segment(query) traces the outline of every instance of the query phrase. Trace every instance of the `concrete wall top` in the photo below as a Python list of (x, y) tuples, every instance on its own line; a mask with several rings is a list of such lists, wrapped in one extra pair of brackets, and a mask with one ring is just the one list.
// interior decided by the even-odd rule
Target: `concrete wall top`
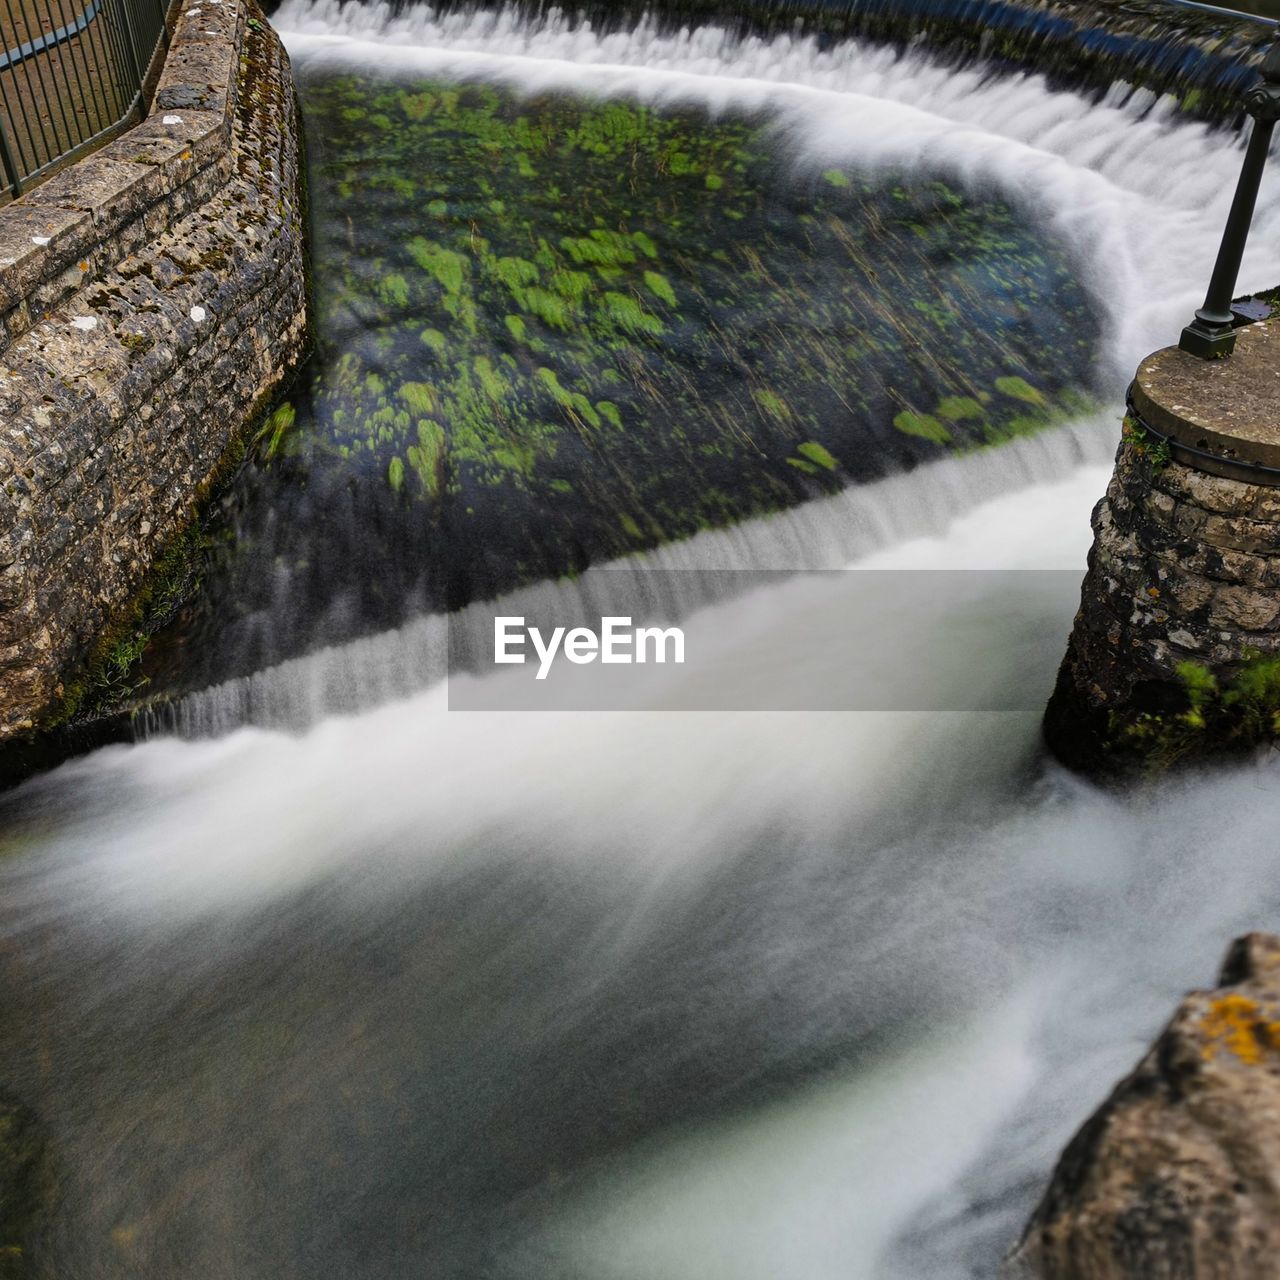
[(1234, 352), (1227, 358), (1208, 362), (1172, 346), (1155, 352), (1142, 362), (1132, 387), (1131, 400), (1144, 426), (1168, 438), (1178, 461), (1201, 470), (1254, 484), (1280, 485), (1280, 324), (1279, 319), (1243, 326), (1238, 332)]

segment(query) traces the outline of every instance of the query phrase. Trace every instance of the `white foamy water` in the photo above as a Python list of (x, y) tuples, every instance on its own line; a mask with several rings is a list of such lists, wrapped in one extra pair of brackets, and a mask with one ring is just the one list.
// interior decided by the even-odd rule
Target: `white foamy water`
[[(586, 621), (611, 612), (627, 614), (638, 572), (664, 573), (663, 587), (680, 593), (676, 613), (682, 618), (733, 592), (737, 584), (684, 570), (820, 570), (853, 567), (881, 570), (1071, 569), (1082, 566), (1091, 535), (1085, 512), (1105, 486), (1114, 433), (1113, 416), (1103, 415), (995, 449), (949, 458), (906, 475), (848, 489), (839, 494), (594, 568), (572, 581), (539, 584), (504, 597), (501, 611), (515, 616), (548, 607), (557, 618)], [(477, 652), (490, 642), (490, 607), (468, 609), (450, 623), (437, 616), (417, 618), (398, 629), (313, 653), (185, 697), (175, 706), (154, 713), (156, 730), (194, 737), (223, 735), (244, 724), (300, 730), (334, 713), (365, 710), (415, 693), (445, 679), (450, 627), (455, 640), (464, 631)], [(726, 624), (712, 614), (699, 623), (713, 640)], [(1013, 540), (1002, 533), (1011, 524), (1024, 530)], [(810, 688), (822, 684), (818, 675), (804, 673)], [(986, 506), (1003, 493), (1005, 502)]]
[[(672, 966), (673, 990), (657, 995), (650, 980), (625, 988), (624, 1019), (644, 1020), (685, 1004), (740, 1011), (766, 1043), (659, 1037), (660, 1065), (637, 1057), (631, 1088), (643, 1089), (688, 1057), (731, 1055), (745, 1079), (867, 1030), (908, 1020), (870, 1064), (702, 1127), (694, 1119), (569, 1177), (541, 1211), (502, 1228), (512, 1276), (668, 1280), (786, 1275), (801, 1280), (948, 1280), (988, 1273), (1013, 1239), (1062, 1143), (1139, 1052), (1185, 986), (1207, 981), (1226, 939), (1246, 927), (1280, 926), (1280, 902), (1265, 896), (1280, 778), (1274, 769), (1238, 769), (1122, 800), (1053, 775), (1031, 785), (1037, 714), (449, 713), (441, 686), (296, 734), (242, 728), (219, 739), (106, 749), (30, 785), (19, 799), (35, 822), (4, 874), (5, 934), (19, 953), (42, 936), (119, 938), (107, 976), (66, 978), (91, 1006), (121, 998), (176, 946), (181, 971), (164, 970), (178, 993), (236, 944), (209, 945), (236, 920), (270, 917), (318, 894), (386, 949), (403, 904), (446, 894), (459, 877), (479, 876), (512, 914), (466, 981), (464, 1011), (546, 1004), (522, 1053), (552, 1055), (574, 1080), (576, 1045), (600, 1036), (599, 993), (636, 968)], [(942, 513), (928, 468), (895, 482), (898, 523), (869, 561), (883, 567), (1080, 564), (1089, 508), (1107, 474), (1097, 463)], [(547, 875), (585, 905), (593, 925), (570, 943), (548, 997), (525, 989), (522, 956), (556, 916), (521, 913), (529, 878)], [(425, 982), (462, 980), (455, 974), (400, 979), (393, 965), (376, 988), (400, 1019), (412, 1016)], [(145, 1176), (98, 1147), (91, 1105), (80, 1145), (126, 1199)], [(415, 1042), (432, 1061), (468, 1045), (470, 1016), (430, 1025)], [(521, 1128), (460, 1103), (450, 1111), (457, 1144)], [(305, 1008), (313, 936), (269, 969), (273, 986), (285, 976)], [(963, 646), (1007, 648), (1019, 620), (994, 607), (983, 630), (956, 636)], [(329, 1095), (305, 1060), (288, 1068), (289, 1098)], [(726, 937), (681, 919), (731, 903), (737, 922)], [(808, 676), (836, 680), (845, 654), (833, 645)], [(628, 1037), (607, 1059), (625, 1080), (636, 1045)], [(204, 1108), (198, 1080), (177, 1095), (194, 1115)], [(695, 615), (690, 626), (711, 625), (732, 600)], [(390, 1232), (387, 1275), (405, 1274)], [(414, 1079), (413, 1061), (395, 1064), (393, 1079)], [(261, 1142), (285, 1142), (264, 1117)]]
[[(161, 737), (143, 747), (107, 749), (58, 771), (64, 781), (81, 773), (93, 794), (140, 785), (150, 798), (143, 813), (126, 804), (105, 815), (92, 804), (67, 820), (88, 856), (73, 872), (95, 878), (98, 909), (186, 914), (253, 904), (340, 869), (348, 858), (352, 821), (377, 848), (398, 848), (429, 812), (435, 857), (472, 849), (490, 833), (522, 833), (571, 857), (590, 859), (602, 840), (625, 846), (637, 864), (652, 860), (691, 864), (741, 843), (779, 814), (832, 834), (860, 814), (876, 813), (893, 781), (920, 769), (931, 773), (939, 811), (972, 783), (977, 768), (994, 784), (1033, 748), (1036, 715), (831, 714), (449, 713), (446, 686), (439, 683), (344, 719), (325, 720), (300, 737), (247, 728), (215, 741), (184, 745)], [(759, 547), (777, 556), (794, 543), (772, 529), (802, 521), (826, 539), (813, 545), (812, 567), (1059, 569), (1081, 564), (1088, 544), (1087, 512), (1108, 471), (1096, 463), (976, 506), (960, 501), (957, 478), (979, 469), (988, 484), (1061, 459), (1061, 452), (1094, 449), (1098, 434), (1067, 430), (984, 456), (957, 459), (705, 539), (700, 566)], [(398, 677), (417, 687), (436, 632), (431, 619), (392, 633), (304, 659), (186, 700), (185, 716), (207, 734), (321, 705), (355, 681), (359, 699), (376, 700)], [(689, 644), (718, 645), (728, 666), (743, 648), (763, 649), (777, 674), (818, 688), (836, 680), (849, 655), (838, 643), (798, 655), (807, 669), (789, 672), (770, 648), (790, 609), (827, 607), (829, 591), (797, 593), (785, 582), (753, 594), (744, 626), (734, 599), (714, 607), (690, 601)], [(987, 762), (958, 757), (941, 772), (927, 745), (973, 734), (987, 743)], [(569, 608), (592, 591), (590, 574), (562, 588)], [(1018, 622), (1006, 614), (993, 621), (986, 642), (997, 644)], [(692, 553), (685, 546), (642, 558), (661, 564)], [(485, 677), (499, 709), (504, 676)], [(759, 769), (772, 783), (757, 792), (747, 782)], [(922, 539), (901, 536), (911, 524), (931, 532)], [(167, 855), (176, 840), (188, 851), (179, 861)], [(1018, 538), (1006, 536), (1011, 519), (1020, 519)], [(862, 562), (857, 550), (881, 548)]]
[[(1182, 989), (1207, 980), (1232, 934), (1280, 924), (1273, 837), (1280, 775), (1272, 765), (1239, 767), (1129, 796), (1107, 796), (1038, 764), (1036, 713), (449, 713), (443, 686), (421, 687), (440, 644), (429, 620), (196, 696), (180, 710), (198, 742), (164, 738), (75, 760), (9, 797), (15, 855), (1, 865), (0, 963), (47, 978), (0, 1066), (55, 1115), (76, 1184), (60, 1239), (89, 1275), (192, 1274), (214, 1277), (472, 1275), (524, 1280), (955, 1280), (994, 1272), (1066, 1139), (1156, 1030)], [(1132, 104), (1095, 107), (1024, 77), (990, 83), (868, 48), (636, 32), (606, 37), (547, 21), (288, 4), (279, 17), (301, 68), (346, 60), (549, 87), (773, 110), (798, 162), (926, 165), (1019, 199), (1071, 246), (1111, 317), (1114, 383), (1197, 302), (1238, 158), (1221, 138)], [(1115, 416), (975, 454), (653, 553), (654, 567), (1081, 568), (1116, 431)], [(955, 633), (959, 651), (1007, 651), (1028, 621), (993, 604), (981, 627)], [(1268, 187), (1245, 283), (1273, 283)], [(689, 626), (712, 636), (742, 601), (689, 600)], [(847, 654), (836, 644), (806, 656), (805, 679), (836, 681)], [(290, 1149), (302, 1154), (287, 1176), (255, 1181)], [(770, 645), (768, 608), (744, 644)], [(1044, 638), (1060, 650), (1067, 618)], [(1042, 688), (1053, 669), (1019, 675)]]
[(607, 1280), (769, 1280), (800, 1274), (831, 1279), (874, 1276), (893, 1242), (920, 1209), (958, 1177), (979, 1154), (992, 1128), (1014, 1112), (1034, 1074), (1026, 1046), (1031, 1001), (1025, 997), (1002, 1007), (1003, 1037), (960, 1026), (915, 1047), (909, 1072), (895, 1061), (806, 1091), (798, 1098), (763, 1109), (749, 1121), (706, 1126), (695, 1133), (661, 1140), (615, 1169), (584, 1197), (579, 1216), (561, 1226), (563, 1250), (588, 1274)]
[[(776, 119), (780, 145), (801, 167), (845, 163), (871, 171), (887, 168), (936, 173), (977, 191), (995, 190), (1028, 213), (1072, 252), (1081, 279), (1101, 305), (1108, 324), (1099, 347), (1105, 382), (1119, 392), (1142, 356), (1173, 340), (1203, 296), (1240, 165), (1239, 142), (1229, 134), (1177, 119), (1174, 102), (1117, 90), (1100, 106), (1074, 93), (1051, 91), (1036, 75), (985, 78), (980, 68), (956, 71), (933, 63), (920, 51), (904, 55), (855, 40), (821, 50), (815, 38), (738, 38), (712, 26), (665, 35), (648, 25), (604, 35), (553, 10), (536, 18), (513, 9), (445, 14), (414, 4), (395, 15), (387, 4), (341, 4), (334, 0), (286, 0), (275, 18), (300, 74), (356, 65), (393, 75), (415, 74), (491, 80), (528, 95), (555, 90), (598, 96), (620, 95), (658, 104), (696, 104), (717, 111), (766, 111)], [(1279, 279), (1277, 178), (1274, 165), (1265, 179), (1240, 280), (1241, 291), (1271, 287)]]

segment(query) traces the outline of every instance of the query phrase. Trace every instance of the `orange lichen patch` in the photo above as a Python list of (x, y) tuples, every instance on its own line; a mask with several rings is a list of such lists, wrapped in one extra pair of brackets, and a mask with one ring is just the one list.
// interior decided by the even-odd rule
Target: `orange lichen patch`
[(89, 271), (89, 263), (86, 261), (82, 261), (78, 264), (81, 271)]
[(1201, 1022), (1201, 1030), (1205, 1038), (1203, 1056), (1206, 1061), (1212, 1061), (1220, 1050), (1225, 1049), (1247, 1065), (1258, 1065), (1268, 1050), (1280, 1052), (1280, 1022), (1263, 1017), (1256, 1000), (1234, 993), (1215, 998)]

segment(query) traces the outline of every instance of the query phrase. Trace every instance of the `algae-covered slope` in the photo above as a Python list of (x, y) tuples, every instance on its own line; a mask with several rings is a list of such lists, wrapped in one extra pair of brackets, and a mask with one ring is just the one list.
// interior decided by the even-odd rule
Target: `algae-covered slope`
[(310, 144), (319, 350), (308, 385), (276, 419), (232, 500), (233, 520), (211, 569), (198, 628), (231, 668), (240, 669), (428, 607), (454, 607), (509, 587), (769, 511), (954, 450), (1003, 441), (1078, 405), (1087, 386), (1096, 325), (1064, 255), (996, 197), (975, 200), (932, 176), (797, 169), (769, 121), (557, 96), (521, 99), (486, 84), (400, 83), (345, 74), (303, 81)]

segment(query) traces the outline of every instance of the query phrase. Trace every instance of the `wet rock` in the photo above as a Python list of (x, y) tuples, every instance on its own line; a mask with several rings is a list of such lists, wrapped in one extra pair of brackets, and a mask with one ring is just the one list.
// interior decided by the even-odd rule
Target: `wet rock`
[(1280, 1275), (1280, 937), (1253, 933), (1236, 941), (1228, 953), (1217, 989), (1189, 994), (1149, 1052), (1070, 1142), (1008, 1268), (1008, 1276), (1039, 1280), (1239, 1280)]

